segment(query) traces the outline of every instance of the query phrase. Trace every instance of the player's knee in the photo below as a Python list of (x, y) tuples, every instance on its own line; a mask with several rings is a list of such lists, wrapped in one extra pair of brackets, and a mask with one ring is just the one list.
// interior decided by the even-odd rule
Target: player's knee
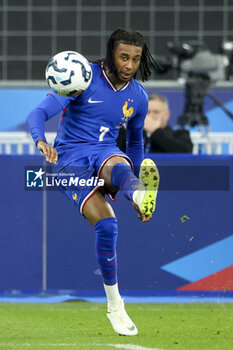
[(105, 238), (116, 239), (118, 234), (118, 227), (117, 218), (115, 217), (110, 217), (108, 218), (102, 219), (97, 222), (94, 227), (95, 229), (96, 235), (100, 238)]
[(130, 165), (129, 161), (125, 158), (121, 156), (114, 156), (107, 161), (101, 172), (100, 177), (104, 179), (105, 180), (105, 184), (110, 185), (111, 185), (111, 181), (112, 171), (114, 168), (114, 167), (118, 166), (127, 165), (130, 169)]

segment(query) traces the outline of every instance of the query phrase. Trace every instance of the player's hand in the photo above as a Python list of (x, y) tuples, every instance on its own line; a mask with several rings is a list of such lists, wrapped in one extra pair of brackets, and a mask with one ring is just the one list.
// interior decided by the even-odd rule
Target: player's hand
[(162, 124), (160, 119), (153, 119), (149, 117), (146, 117), (144, 124), (144, 130), (149, 133), (152, 134), (156, 129), (157, 131), (157, 129), (162, 127)]
[(55, 165), (57, 161), (58, 157), (58, 156), (57, 152), (55, 148), (49, 145), (43, 140), (39, 140), (37, 143), (37, 147), (45, 157), (47, 162), (51, 163)]
[(151, 220), (152, 216), (153, 215), (149, 215), (147, 216), (141, 212), (139, 208), (136, 204), (136, 203), (133, 202), (133, 204), (134, 210), (135, 208), (138, 213), (138, 216), (139, 220), (143, 222), (147, 222)]

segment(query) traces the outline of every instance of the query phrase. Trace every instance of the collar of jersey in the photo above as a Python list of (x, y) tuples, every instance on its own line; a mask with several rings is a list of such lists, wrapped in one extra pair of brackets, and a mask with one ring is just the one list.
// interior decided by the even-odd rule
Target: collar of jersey
[(129, 86), (130, 82), (130, 81), (126, 83), (123, 87), (118, 90), (117, 90), (108, 77), (108, 76), (103, 66), (103, 61), (101, 65), (102, 67), (102, 69), (103, 75), (105, 79), (110, 86), (115, 92), (119, 91), (123, 91), (124, 90)]

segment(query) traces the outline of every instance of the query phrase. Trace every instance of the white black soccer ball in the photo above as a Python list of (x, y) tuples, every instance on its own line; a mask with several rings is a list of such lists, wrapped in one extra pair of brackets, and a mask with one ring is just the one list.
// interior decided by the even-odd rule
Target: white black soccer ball
[(92, 70), (90, 65), (86, 58), (80, 54), (74, 51), (64, 51), (59, 53), (52, 57), (47, 66), (45, 74), (47, 83), (53, 91), (60, 95), (65, 96), (74, 96), (79, 94), (86, 90), (90, 84), (92, 79)]

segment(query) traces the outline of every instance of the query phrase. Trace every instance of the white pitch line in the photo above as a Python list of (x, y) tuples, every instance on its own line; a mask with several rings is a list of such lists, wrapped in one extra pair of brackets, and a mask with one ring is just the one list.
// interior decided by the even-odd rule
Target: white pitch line
[(150, 348), (137, 345), (131, 344), (106, 344), (107, 346), (111, 346), (116, 348), (130, 350), (164, 350), (162, 349), (154, 348)]
[[(114, 347), (119, 349), (132, 350), (162, 350), (164, 349), (154, 348), (150, 348), (137, 345), (133, 344), (94, 344), (96, 343), (90, 344), (86, 344), (70, 343), (72, 344), (66, 343), (39, 343), (41, 344), (37, 344), (37, 345), (42, 347), (46, 346), (63, 347), (90, 346), (103, 346)], [(35, 345), (36, 344), (30, 343), (23, 343), (22, 346), (29, 347), (34, 347)], [(12, 344), (8, 344), (0, 343), (0, 348), (3, 348), (10, 345)]]
[(132, 350), (162, 350), (164, 349), (153, 348), (143, 347), (138, 345), (132, 344), (94, 344), (96, 343), (90, 344), (79, 344), (75, 343), (71, 344), (63, 343), (65, 344), (62, 343), (58, 344), (38, 344), (41, 346), (79, 346), (86, 346), (84, 345), (93, 346), (106, 346), (113, 347), (121, 349)]

